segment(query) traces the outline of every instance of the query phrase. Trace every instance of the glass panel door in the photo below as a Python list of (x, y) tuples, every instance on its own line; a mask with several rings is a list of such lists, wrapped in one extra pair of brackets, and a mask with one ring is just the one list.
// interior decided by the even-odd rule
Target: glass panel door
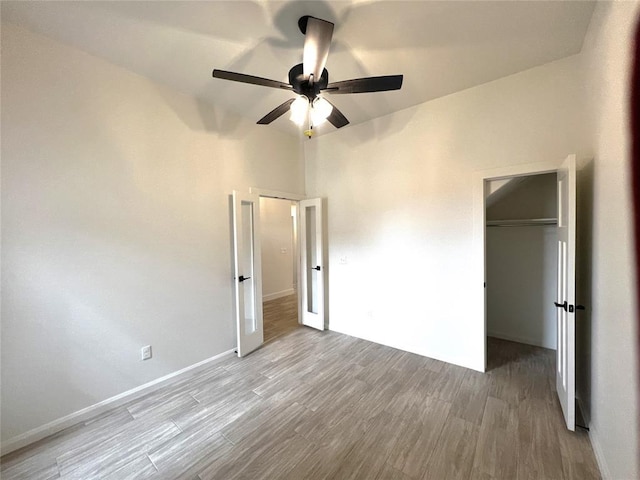
[(322, 207), (321, 199), (313, 199), (300, 201), (300, 228), (302, 296), (301, 300), (302, 312), (302, 324), (321, 330), (325, 330), (324, 299), (325, 267), (323, 263)]
[(263, 342), (262, 296), (261, 285), (261, 266), (259, 242), (259, 199), (257, 195), (233, 192), (233, 228), (234, 250), (234, 281), (235, 311), (237, 330), (238, 356), (244, 356), (259, 347)]

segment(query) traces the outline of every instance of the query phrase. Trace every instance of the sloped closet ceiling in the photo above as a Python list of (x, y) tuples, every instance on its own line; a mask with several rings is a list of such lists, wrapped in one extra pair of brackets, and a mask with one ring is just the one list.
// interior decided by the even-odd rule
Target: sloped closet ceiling
[[(327, 67), (332, 81), (369, 76), (401, 73), (405, 75), (403, 90), (394, 92), (334, 96), (332, 101), (356, 124), (579, 52), (594, 8), (594, 2), (552, 1), (487, 2), (483, 1), (410, 1), (352, 2), (190, 1), (46, 2), (2, 1), (2, 20), (18, 24), (74, 46), (183, 92), (256, 121), (290, 96), (289, 92), (211, 79), (213, 67), (285, 81), (290, 67), (301, 61), (303, 38), (297, 27), (298, 17), (308, 14), (332, 21), (336, 27)], [(300, 134), (295, 126), (283, 117), (269, 126)], [(327, 124), (325, 131), (334, 131)]]

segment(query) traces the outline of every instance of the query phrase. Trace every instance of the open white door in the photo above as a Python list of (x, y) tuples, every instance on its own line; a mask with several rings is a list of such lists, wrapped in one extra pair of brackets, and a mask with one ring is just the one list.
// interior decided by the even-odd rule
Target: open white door
[(324, 301), (324, 282), (325, 268), (323, 263), (322, 200), (318, 198), (299, 201), (299, 245), (301, 258), (300, 267), (301, 286), (300, 293), (301, 320), (304, 325), (321, 330), (325, 330)]
[(557, 186), (558, 190), (558, 299), (555, 303), (557, 310), (557, 356), (556, 387), (568, 430), (575, 431), (575, 318), (576, 314), (575, 297), (576, 221), (576, 162), (575, 155), (569, 155), (558, 170)]
[(259, 230), (259, 196), (255, 194), (244, 193), (233, 191), (233, 231), (234, 249), (235, 311), (237, 330), (237, 352), (239, 357), (246, 355), (259, 347), (263, 344), (263, 324), (261, 278), (261, 256)]

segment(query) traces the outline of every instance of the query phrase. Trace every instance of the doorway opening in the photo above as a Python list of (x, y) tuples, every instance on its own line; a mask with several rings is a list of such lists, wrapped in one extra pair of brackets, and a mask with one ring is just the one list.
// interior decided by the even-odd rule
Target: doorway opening
[(511, 350), (505, 341), (543, 348), (552, 351), (546, 355), (554, 360), (557, 343), (557, 312), (554, 303), (557, 298), (557, 270), (558, 260), (557, 237), (557, 172), (487, 180), (486, 185), (485, 207), (486, 291), (487, 368), (491, 370), (505, 361), (504, 350)]
[(264, 342), (268, 342), (299, 327), (298, 303), (299, 304), (297, 283), (298, 275), (297, 202), (286, 199), (265, 197), (260, 196), (260, 217), (262, 277), (262, 291), (264, 334)]
[[(498, 368), (487, 354), (495, 342), (522, 341), (541, 344), (545, 347), (553, 345), (553, 330), (545, 320), (552, 305), (555, 310), (555, 339), (556, 349), (543, 364), (555, 363), (555, 388), (568, 430), (575, 430), (576, 376), (576, 312), (586, 307), (576, 304), (576, 218), (577, 176), (575, 155), (570, 155), (560, 162), (545, 162), (481, 171), (477, 173), (474, 188), (474, 235), (477, 240), (479, 268), (483, 275), (483, 293), (482, 298), (484, 370)], [(520, 238), (525, 233), (513, 229), (554, 227), (556, 234), (555, 300), (549, 293), (554, 291), (553, 269), (547, 267), (554, 258), (549, 243), (553, 236), (539, 231), (537, 245), (530, 239)], [(551, 193), (545, 197), (542, 192), (546, 187), (538, 185), (546, 181), (542, 174), (550, 174), (549, 179), (555, 178), (555, 196)], [(518, 320), (526, 316), (530, 310), (537, 310), (538, 321), (526, 323)], [(522, 245), (526, 247), (511, 254), (510, 262), (498, 256)], [(552, 379), (543, 377), (535, 380), (535, 385), (543, 387)], [(532, 289), (534, 277), (542, 278), (541, 288)], [(522, 264), (524, 273), (519, 279), (514, 264)], [(505, 238), (498, 238), (498, 247), (490, 237), (517, 237), (505, 243)], [(546, 252), (543, 258), (533, 256), (536, 249)], [(557, 212), (552, 216), (548, 205), (553, 205), (554, 198)], [(501, 323), (496, 318), (501, 309), (506, 311)], [(506, 291), (495, 291), (501, 280)], [(534, 212), (527, 210), (537, 203), (541, 203)], [(531, 302), (521, 295), (532, 295), (535, 301)], [(498, 341), (495, 335), (508, 338)], [(553, 187), (547, 186), (546, 190), (552, 193)], [(496, 194), (493, 200), (487, 198)], [(498, 201), (504, 204), (498, 208)]]

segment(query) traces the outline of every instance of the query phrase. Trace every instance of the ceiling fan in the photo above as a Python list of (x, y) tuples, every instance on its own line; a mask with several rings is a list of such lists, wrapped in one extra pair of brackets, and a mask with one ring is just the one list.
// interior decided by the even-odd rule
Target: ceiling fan
[(296, 65), (289, 70), (289, 84), (260, 77), (216, 69), (213, 70), (213, 77), (233, 81), (293, 91), (299, 96), (288, 100), (271, 111), (256, 123), (261, 124), (269, 124), (287, 112), (291, 112), (290, 119), (299, 125), (308, 122), (309, 127), (304, 133), (310, 138), (313, 134), (313, 128), (327, 120), (338, 129), (350, 123), (346, 117), (330, 102), (322, 95), (327, 94), (346, 94), (397, 90), (401, 88), (404, 75), (393, 75), (362, 78), (329, 83), (328, 72), (325, 67), (331, 42), (334, 27), (333, 23), (310, 16), (303, 16), (298, 20), (298, 25), (305, 38), (302, 63)]

